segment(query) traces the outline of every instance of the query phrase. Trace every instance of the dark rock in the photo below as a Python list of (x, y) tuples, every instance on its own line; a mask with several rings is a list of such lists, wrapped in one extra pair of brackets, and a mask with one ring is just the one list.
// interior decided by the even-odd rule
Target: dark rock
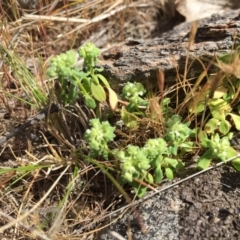
[[(186, 57), (189, 53), (188, 67), (191, 63), (191, 69), (187, 74), (187, 78), (195, 78), (201, 74), (204, 70), (200, 62), (201, 60), (207, 68), (209, 62), (217, 56), (232, 53), (234, 48), (240, 44), (239, 35), (240, 37), (240, 23), (239, 10), (230, 10), (224, 15), (214, 15), (210, 18), (200, 20), (194, 42), (191, 46), (189, 52), (189, 37), (191, 24), (187, 23), (181, 25), (173, 30), (166, 33), (160, 38), (143, 41), (136, 41), (132, 40), (119, 47), (115, 47), (103, 53), (101, 64), (104, 68), (104, 74), (109, 80), (114, 89), (121, 87), (128, 81), (135, 81), (142, 82), (145, 86), (156, 85), (156, 73), (158, 69), (164, 71), (165, 75), (165, 83), (170, 86), (177, 83), (177, 73), (182, 74), (184, 73)], [(209, 71), (214, 70), (213, 66)]]

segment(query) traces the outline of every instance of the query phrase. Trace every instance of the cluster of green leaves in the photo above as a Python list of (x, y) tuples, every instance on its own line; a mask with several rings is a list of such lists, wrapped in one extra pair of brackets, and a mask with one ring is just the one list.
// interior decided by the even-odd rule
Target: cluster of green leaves
[[(200, 169), (207, 169), (213, 159), (219, 159), (224, 162), (228, 159), (237, 155), (237, 151), (230, 145), (230, 141), (233, 137), (233, 133), (230, 132), (233, 126), (239, 131), (240, 129), (240, 118), (239, 114), (240, 105), (236, 104), (238, 102), (240, 82), (238, 77), (233, 75), (229, 77), (224, 76), (220, 78), (217, 74), (214, 78), (209, 79), (210, 86), (217, 83), (211, 83), (219, 79), (216, 89), (210, 99), (209, 95), (212, 88), (210, 88), (202, 94), (200, 98), (196, 98), (195, 103), (190, 105), (189, 111), (194, 113), (201, 114), (207, 109), (209, 110), (210, 114), (209, 118), (200, 131), (198, 136), (200, 141), (201, 146), (205, 153), (199, 158), (198, 165)], [(220, 66), (227, 66), (228, 69), (232, 67), (233, 62), (235, 58), (233, 55), (226, 55), (219, 58)], [(240, 159), (238, 158), (232, 161), (232, 162), (236, 169), (239, 170)], [(238, 107), (233, 108), (234, 103)]]
[(125, 86), (123, 87), (121, 97), (122, 99), (127, 101), (128, 103), (126, 107), (124, 105), (121, 109), (121, 117), (125, 125), (130, 128), (137, 128), (139, 124), (138, 120), (139, 115), (140, 117), (145, 115), (145, 112), (139, 107), (144, 107), (148, 106), (149, 102), (147, 100), (143, 99), (143, 97), (146, 92), (145, 88), (144, 87), (141, 83), (134, 82), (134, 83), (127, 82)]
[(189, 123), (181, 123), (181, 117), (177, 115), (173, 115), (166, 123), (166, 130), (164, 138), (149, 139), (143, 147), (134, 146), (130, 145), (124, 150), (119, 151), (117, 155), (117, 159), (120, 160), (120, 164), (121, 172), (123, 180), (133, 185), (135, 191), (138, 195), (140, 197), (144, 195), (146, 191), (146, 187), (133, 181), (133, 178), (152, 184), (153, 183), (158, 183), (162, 180), (164, 176), (169, 179), (173, 179), (175, 170), (182, 168), (184, 164), (181, 159), (182, 153), (190, 152), (194, 146), (192, 139), (195, 135), (195, 131), (189, 128)]
[[(219, 133), (211, 134), (209, 138), (205, 132), (201, 132), (200, 135), (200, 143), (203, 148), (205, 151), (198, 161), (198, 166), (200, 169), (204, 169), (208, 168), (210, 164), (213, 159), (219, 159), (224, 162), (228, 159), (233, 157), (237, 155), (237, 154), (236, 150), (232, 147), (230, 145), (230, 140), (232, 139), (233, 135), (232, 133), (227, 134), (226, 136), (220, 137)], [(239, 159), (235, 159), (234, 161), (233, 159), (233, 165), (237, 168), (235, 169), (240, 170), (239, 165)]]
[[(121, 180), (124, 183), (128, 183), (133, 186), (139, 197), (144, 195), (146, 191), (146, 187), (138, 183), (139, 180), (151, 184), (160, 182), (165, 175), (169, 179), (173, 179), (174, 174), (173, 171), (183, 167), (184, 165), (180, 158), (181, 153), (190, 152), (194, 146), (191, 137), (195, 136), (195, 131), (189, 128), (189, 123), (181, 123), (181, 117), (174, 115), (166, 124), (166, 134), (164, 138), (149, 139), (143, 147), (128, 145), (125, 149), (121, 150), (115, 149), (111, 151), (115, 156), (116, 159), (120, 162)], [(108, 142), (113, 140), (114, 136), (114, 127), (111, 127), (108, 122), (103, 122), (101, 125), (98, 119), (95, 119), (90, 122), (92, 128), (86, 131), (85, 138), (89, 145), (91, 153), (95, 156), (103, 155), (106, 160), (110, 152), (107, 145)]]
[(126, 108), (128, 110), (126, 111), (132, 112), (138, 109), (140, 105), (141, 106), (147, 106), (149, 102), (141, 97), (146, 93), (146, 90), (141, 83), (133, 82), (135, 83), (128, 82), (123, 88), (121, 96), (124, 100), (125, 99), (129, 101), (129, 103)]
[[(105, 102), (106, 98), (105, 87), (112, 95), (116, 96), (115, 92), (111, 89), (109, 84), (105, 77), (99, 73), (103, 72), (103, 68), (98, 68), (95, 66), (98, 60), (100, 54), (100, 50), (92, 43), (86, 43), (76, 51), (71, 50), (67, 52), (52, 58), (50, 61), (49, 67), (47, 71), (47, 75), (52, 78), (55, 78), (59, 85), (56, 89), (56, 94), (61, 102), (65, 104), (68, 103), (74, 103), (78, 97), (82, 96), (84, 97), (86, 106), (94, 110), (96, 106), (96, 102)], [(79, 68), (76, 64), (81, 56), (84, 60), (83, 67)]]
[[(222, 98), (214, 98), (208, 101), (208, 106), (212, 117), (208, 120), (203, 129), (199, 134), (199, 138), (201, 146), (205, 151), (203, 155), (199, 158), (198, 165), (199, 169), (205, 169), (209, 167), (212, 160), (215, 159), (219, 159), (224, 162), (228, 159), (233, 157), (237, 155), (237, 151), (230, 145), (230, 141), (233, 137), (233, 133), (229, 131), (231, 130), (232, 125), (228, 119), (227, 121), (227, 116), (230, 116), (236, 128), (240, 130), (240, 117), (233, 113), (231, 113), (232, 109), (230, 103), (230, 99), (228, 98), (228, 94), (225, 94), (225, 98), (223, 94)], [(238, 166), (237, 162), (240, 160), (236, 159), (232, 162), (237, 166)]]
[(195, 137), (195, 133), (196, 133), (195, 129), (193, 130), (189, 127), (190, 123), (182, 123), (182, 118), (178, 115), (174, 115), (166, 121), (166, 133), (165, 137), (166, 141), (171, 143), (172, 144), (168, 147), (171, 149), (171, 153), (177, 156), (179, 152), (180, 149), (181, 151), (181, 155), (185, 154), (187, 152), (191, 152), (194, 145), (194, 141), (189, 141), (189, 137)]
[(90, 156), (93, 157), (102, 156), (106, 159), (108, 159), (109, 150), (108, 147), (108, 142), (114, 141), (113, 140), (115, 136), (114, 132), (115, 128), (110, 125), (109, 122), (105, 121), (101, 123), (99, 119), (91, 119), (90, 122), (91, 129), (86, 130), (85, 135), (84, 133), (84, 138), (88, 143), (90, 147)]

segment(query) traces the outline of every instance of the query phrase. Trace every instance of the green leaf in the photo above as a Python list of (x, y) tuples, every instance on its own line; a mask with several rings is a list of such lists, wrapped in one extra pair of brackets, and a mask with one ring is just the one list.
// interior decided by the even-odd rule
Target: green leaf
[(211, 159), (204, 158), (200, 158), (198, 164), (198, 168), (202, 170), (207, 169), (209, 166), (211, 162)]
[(208, 138), (207, 134), (203, 131), (199, 131), (198, 136), (198, 137), (200, 141), (200, 143), (203, 148), (207, 148), (208, 146), (209, 139)]
[(235, 57), (235, 55), (233, 54), (224, 54), (220, 56), (219, 59), (220, 60), (224, 62), (224, 63), (228, 63), (228, 64), (233, 62), (233, 61)]
[(128, 172), (125, 172), (123, 175), (124, 180), (125, 180), (130, 183), (131, 181), (132, 183), (132, 173)]
[(82, 86), (88, 94), (89, 93), (91, 92), (91, 82), (89, 78), (83, 78), (81, 82), (82, 82)]
[(87, 107), (91, 109), (95, 109), (96, 107), (96, 103), (94, 99), (88, 96), (86, 97), (85, 98), (85, 103)]
[(154, 171), (154, 177), (155, 183), (160, 183), (163, 178), (163, 174), (160, 164)]
[(74, 50), (70, 50), (66, 52), (66, 57), (65, 61), (68, 66), (74, 66), (75, 63), (76, 65), (77, 58), (77, 54)]
[(152, 174), (148, 173), (147, 172), (146, 178), (147, 182), (150, 182), (148, 183), (153, 184), (154, 182), (154, 180)]
[(58, 77), (56, 76), (58, 75), (56, 71), (56, 67), (49, 67), (46, 73), (50, 78)]
[(164, 157), (165, 162), (166, 162), (172, 166), (174, 168), (176, 168), (178, 164), (178, 161), (175, 159), (170, 158), (166, 157), (165, 159)]
[(71, 102), (75, 100), (78, 94), (77, 87), (73, 85), (71, 85), (70, 88), (68, 96), (68, 102)]
[(121, 117), (125, 125), (130, 128), (136, 128), (140, 125), (139, 124), (137, 120), (137, 117), (133, 114), (132, 114), (127, 111), (126, 110), (124, 107), (122, 107), (121, 112)]
[(167, 178), (171, 180), (172, 179), (174, 178), (173, 172), (171, 168), (165, 168), (165, 173)]
[(134, 191), (140, 199), (142, 197), (146, 194), (146, 189), (148, 189), (144, 186), (139, 185), (141, 186), (137, 187), (134, 187)]
[(198, 165), (197, 165), (199, 169), (203, 170), (209, 167), (210, 164), (213, 157), (212, 151), (210, 149), (208, 150), (200, 157), (198, 161)]
[(76, 69), (73, 69), (71, 70), (73, 75), (76, 77), (81, 79), (86, 78), (89, 76), (89, 72), (86, 73), (81, 71), (77, 71)]
[(229, 113), (230, 117), (231, 116), (237, 130), (240, 130), (240, 116), (239, 116), (235, 114)]
[(197, 102), (193, 101), (195, 100), (189, 102), (189, 103), (187, 107), (188, 107), (188, 111), (191, 113), (193, 113), (197, 114), (203, 112), (206, 106), (206, 102), (204, 94), (203, 97), (205, 99), (201, 100), (197, 99)]
[(91, 91), (92, 95), (97, 101), (101, 102), (105, 102), (106, 100), (106, 94), (103, 88), (100, 84), (97, 85), (92, 82), (91, 85)]
[(177, 156), (178, 148), (178, 144), (177, 143), (173, 143), (171, 147), (170, 145), (169, 148), (168, 147), (170, 153), (174, 155), (175, 156)]
[(184, 167), (186, 165), (180, 160), (178, 160), (178, 165), (177, 163), (176, 169), (180, 169)]
[(225, 119), (227, 114), (231, 111), (231, 107), (228, 103), (228, 102), (222, 99), (212, 99), (209, 103), (209, 107), (212, 115), (214, 119), (215, 118), (220, 120), (224, 120)]
[(228, 159), (234, 157), (238, 155), (238, 153), (233, 147), (229, 147), (228, 149), (226, 158)]
[(205, 125), (204, 127), (204, 131), (208, 134), (215, 133), (213, 132), (217, 129), (220, 122), (219, 120), (215, 118), (211, 118)]
[(100, 74), (96, 74), (96, 75), (98, 78), (99, 79), (100, 79), (107, 88), (110, 88), (110, 86), (108, 82), (104, 76)]
[(95, 85), (99, 85), (99, 81), (97, 76), (93, 74), (91, 74), (92, 81)]
[(232, 163), (235, 169), (240, 172), (240, 158), (237, 158), (233, 160)]
[(227, 120), (224, 120), (223, 122), (222, 120), (219, 126), (219, 131), (223, 134), (225, 135), (230, 131), (231, 125)]
[(193, 144), (193, 142), (187, 142), (185, 143), (181, 143), (179, 146), (179, 147), (181, 150), (181, 151), (185, 153), (186, 152), (192, 152)]
[(213, 97), (214, 98), (219, 99), (217, 98), (221, 98), (228, 92), (228, 88), (227, 88), (223, 86), (219, 86), (215, 91)]
[(215, 107), (220, 108), (226, 105), (227, 104), (226, 101), (220, 98), (219, 99), (215, 98), (216, 99), (211, 99), (209, 102), (209, 106), (211, 107)]
[[(238, 154), (238, 152), (234, 149), (231, 147), (230, 147), (227, 153), (227, 158), (231, 158), (237, 156)], [(240, 159), (239, 157), (237, 158), (232, 160), (232, 163), (235, 169), (240, 172)]]

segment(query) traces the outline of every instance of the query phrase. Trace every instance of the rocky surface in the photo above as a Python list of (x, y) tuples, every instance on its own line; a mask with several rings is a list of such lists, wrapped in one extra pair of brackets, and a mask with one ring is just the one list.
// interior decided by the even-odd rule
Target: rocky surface
[(223, 15), (213, 15), (212, 17), (200, 20), (198, 26), (194, 41), (191, 45), (189, 51), (189, 37), (191, 24), (186, 23), (179, 26), (172, 31), (165, 33), (162, 37), (151, 40), (130, 40), (121, 46), (113, 48), (103, 53), (101, 64), (105, 69), (104, 74), (111, 82), (112, 86), (116, 89), (128, 81), (138, 81), (142, 82), (146, 85), (152, 84), (156, 84), (156, 70), (161, 69), (165, 74), (165, 82), (172, 85), (176, 83), (178, 74), (183, 74), (185, 67), (186, 57), (189, 53), (189, 59), (188, 66), (191, 65), (191, 70), (188, 71), (187, 78), (196, 78), (204, 69), (201, 62), (207, 67), (212, 59), (223, 54), (232, 53), (235, 46), (240, 44), (239, 38), (240, 34), (240, 19), (239, 10), (232, 10)]
[(240, 233), (240, 173), (235, 171), (231, 166), (223, 166), (200, 175), (177, 186), (152, 197), (143, 202), (138, 205), (138, 209), (144, 225), (147, 230), (147, 234), (142, 233), (138, 223), (131, 212), (120, 215), (119, 213), (107, 220), (111, 222), (118, 216), (119, 220), (111, 225), (99, 234), (96, 239), (101, 240), (113, 240), (118, 239), (111, 235), (110, 231), (116, 232), (128, 240), (128, 233), (131, 232), (133, 240), (139, 239), (150, 240), (200, 239), (240, 239)]

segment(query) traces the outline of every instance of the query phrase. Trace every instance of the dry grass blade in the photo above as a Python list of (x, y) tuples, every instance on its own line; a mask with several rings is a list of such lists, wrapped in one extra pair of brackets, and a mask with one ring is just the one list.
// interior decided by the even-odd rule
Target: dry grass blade
[[(184, 74), (183, 79), (183, 89), (185, 89), (184, 87), (186, 82), (186, 78), (188, 70), (189, 52), (190, 54), (191, 47), (194, 42), (195, 37), (197, 32), (198, 26), (198, 21), (196, 21), (192, 23), (190, 33), (188, 44), (188, 46), (186, 58)], [(186, 89), (185, 92), (186, 93), (187, 93)]]
[(225, 73), (228, 74), (233, 75), (238, 78), (240, 78), (240, 70), (239, 63), (240, 61), (239, 56), (239, 52), (238, 52), (232, 56), (228, 57), (230, 58), (228, 63), (223, 62), (218, 60), (218, 62), (217, 64), (220, 69)]
[[(18, 224), (22, 227), (30, 232), (31, 232), (32, 236), (34, 237), (38, 237), (39, 239), (46, 240), (52, 240), (52, 239), (48, 237), (43, 233), (37, 230), (30, 229), (32, 228), (26, 225), (20, 221), (18, 221)], [(0, 215), (4, 218), (9, 222), (15, 221), (15, 219), (1, 211), (0, 210)]]
[(214, 94), (215, 90), (216, 91), (220, 84), (222, 79), (223, 74), (220, 70), (220, 72), (218, 72), (211, 83), (210, 89), (209, 92), (209, 98), (212, 98)]
[(164, 72), (159, 69), (157, 71), (157, 81), (159, 92), (161, 96), (161, 100), (163, 100), (164, 96), (164, 82), (165, 84)]
[[(202, 61), (199, 60), (201, 59), (196, 58), (201, 64), (203, 68), (203, 72), (197, 77), (197, 79), (194, 84), (190, 89), (185, 96), (183, 102), (182, 100), (181, 104), (178, 104), (177, 111), (180, 115), (184, 112), (187, 106), (187, 104), (192, 98), (194, 102), (194, 100), (195, 96), (199, 96), (198, 92), (197, 94), (197, 90), (200, 86), (201, 89), (201, 84), (203, 83), (205, 78), (209, 79), (208, 78), (208, 71), (209, 69), (212, 65), (213, 60), (209, 63), (207, 67), (205, 67)], [(210, 87), (209, 81), (208, 80), (204, 87), (204, 91), (207, 91)], [(191, 85), (188, 82), (187, 81), (187, 86)]]
[(42, 198), (42, 200), (41, 198), (37, 204), (35, 205), (29, 210), (24, 214), (19, 216), (18, 218), (1, 227), (0, 228), (0, 232), (2, 232), (15, 225), (16, 224), (17, 224), (26, 218), (38, 208), (48, 196), (52, 191), (56, 185), (57, 185), (59, 181), (66, 172), (68, 170), (69, 166), (67, 166), (64, 171), (62, 171), (60, 175), (51, 187)]
[(114, 237), (119, 240), (127, 240), (123, 237), (118, 233), (114, 231), (110, 231), (110, 234)]

